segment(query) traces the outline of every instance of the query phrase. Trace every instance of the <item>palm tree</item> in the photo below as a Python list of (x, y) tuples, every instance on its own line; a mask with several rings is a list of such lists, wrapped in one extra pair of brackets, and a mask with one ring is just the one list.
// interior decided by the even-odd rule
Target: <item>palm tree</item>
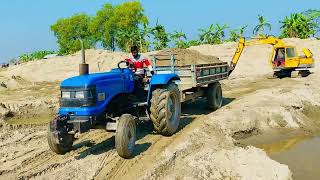
[(308, 17), (301, 13), (293, 13), (295, 14), (291, 14), (290, 17), (287, 17), (287, 15), (283, 21), (280, 21), (281, 24), (282, 22), (281, 31), (282, 29), (281, 37), (290, 37), (307, 38), (311, 36), (314, 36), (316, 32), (316, 28), (318, 27), (317, 23), (312, 20), (312, 18)]
[(174, 31), (174, 33), (170, 35), (171, 39), (175, 42), (175, 47), (180, 48), (187, 48), (187, 43), (184, 41), (187, 40), (186, 34), (181, 31), (180, 32), (176, 31)]
[(166, 31), (165, 27), (162, 25), (158, 24), (158, 21), (155, 27), (151, 29), (151, 34), (155, 37), (153, 38), (157, 41), (154, 42), (155, 48), (156, 50), (160, 50), (168, 47), (168, 43), (170, 40), (169, 41), (168, 33)]
[(249, 25), (244, 25), (246, 26), (242, 26), (239, 30), (240, 30), (240, 34), (242, 38), (243, 36), (243, 34), (245, 30), (248, 26)]
[(175, 40), (175, 39), (179, 41), (183, 41), (183, 39), (186, 40), (187, 38), (186, 39), (186, 34), (181, 31), (180, 32), (176, 31), (175, 30), (173, 34), (171, 34), (171, 38)]
[(256, 25), (253, 31), (253, 34), (258, 35), (263, 35), (265, 28), (266, 28), (270, 29), (268, 30), (271, 31), (271, 25), (262, 15), (258, 15), (258, 19), (259, 23), (257, 26)]
[(225, 29), (230, 28), (225, 24), (221, 26), (221, 25), (217, 23), (216, 25), (211, 24), (209, 28), (207, 29), (199, 29), (200, 33), (200, 41), (207, 44), (218, 44), (222, 43), (225, 36)]
[(199, 29), (200, 33), (200, 41), (204, 43), (211, 44), (211, 36), (214, 31), (215, 33), (215, 29), (213, 24), (211, 24), (208, 29)]
[(152, 28), (148, 27), (147, 23), (146, 25), (145, 23), (144, 26), (142, 30), (140, 30), (140, 35), (139, 39), (140, 49), (142, 52), (148, 52), (150, 44), (151, 43), (147, 40), (150, 38), (151, 31), (152, 33)]
[(130, 51), (130, 47), (133, 45), (137, 45), (137, 41), (138, 43), (140, 39), (141, 40), (139, 31), (137, 29), (133, 28), (129, 29), (119, 29), (117, 32), (116, 37), (116, 41), (120, 49), (124, 51)]
[(234, 29), (230, 31), (230, 34), (229, 41), (234, 42), (238, 41), (242, 36), (243, 38), (243, 34), (245, 30), (248, 26), (249, 25), (244, 25), (246, 26), (243, 26), (238, 29)]

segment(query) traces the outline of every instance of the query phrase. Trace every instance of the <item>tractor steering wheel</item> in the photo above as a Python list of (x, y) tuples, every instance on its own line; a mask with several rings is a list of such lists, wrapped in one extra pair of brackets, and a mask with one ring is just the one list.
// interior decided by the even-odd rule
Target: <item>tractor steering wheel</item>
[(128, 68), (127, 63), (126, 61), (122, 61), (118, 62), (118, 68), (121, 69), (125, 69), (120, 67), (121, 64), (125, 64), (126, 66), (126, 68)]

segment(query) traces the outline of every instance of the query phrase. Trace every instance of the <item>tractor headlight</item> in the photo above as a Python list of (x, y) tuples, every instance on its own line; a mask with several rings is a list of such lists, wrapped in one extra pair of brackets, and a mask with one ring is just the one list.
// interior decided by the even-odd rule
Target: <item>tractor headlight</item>
[(62, 98), (66, 99), (70, 99), (71, 97), (71, 92), (62, 91), (61, 96)]
[(75, 94), (75, 98), (78, 99), (84, 99), (84, 95), (85, 97), (84, 92), (85, 91), (77, 91)]

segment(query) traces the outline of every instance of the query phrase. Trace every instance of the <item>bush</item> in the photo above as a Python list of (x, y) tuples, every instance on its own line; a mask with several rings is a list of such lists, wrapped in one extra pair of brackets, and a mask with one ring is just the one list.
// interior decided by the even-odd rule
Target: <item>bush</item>
[(54, 54), (56, 52), (52, 51), (48, 51), (44, 50), (45, 51), (36, 51), (29, 54), (23, 54), (19, 56), (19, 62), (26, 62), (35, 60), (39, 59), (43, 59), (46, 55), (50, 54)]

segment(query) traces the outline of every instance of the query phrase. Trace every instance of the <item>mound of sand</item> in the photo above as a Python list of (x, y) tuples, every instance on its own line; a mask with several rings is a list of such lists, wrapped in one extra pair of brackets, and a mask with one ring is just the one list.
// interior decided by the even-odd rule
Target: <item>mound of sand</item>
[[(32, 62), (26, 63), (11, 67), (4, 71), (0, 71), (0, 76), (10, 78), (13, 76), (20, 76), (24, 79), (31, 82), (41, 82), (46, 81), (50, 82), (57, 81), (61, 81), (66, 78), (78, 75), (78, 67), (81, 60), (81, 53), (79, 52), (72, 55), (60, 57), (56, 57), (45, 60), (40, 60)], [(218, 58), (211, 55), (204, 55), (199, 52), (194, 50), (180, 49), (174, 49), (170, 50), (166, 50), (155, 53), (161, 60), (156, 61), (158, 66), (162, 66), (171, 65), (170, 54), (175, 54), (176, 64), (180, 66), (192, 64), (199, 64), (218, 63), (222, 63)], [(105, 50), (100, 50), (90, 49), (86, 51), (86, 59), (88, 64), (90, 68), (90, 72), (104, 72), (117, 67), (117, 63), (122, 60), (129, 56), (131, 54), (119, 52), (112, 52)], [(144, 54), (151, 60), (154, 52)], [(165, 58), (168, 60), (163, 60)]]
[(206, 64), (219, 63), (223, 62), (221, 61), (216, 57), (212, 55), (205, 55), (197, 51), (188, 49), (168, 49), (166, 50), (160, 51), (156, 53), (157, 63), (158, 66), (166, 66), (171, 65), (170, 56), (172, 54), (173, 54), (176, 61), (176, 66), (181, 66), (193, 64)]
[[(51, 82), (56, 81), (61, 81), (66, 78), (78, 75), (79, 64), (81, 61), (81, 53), (79, 52), (73, 55), (51, 58), (47, 60), (40, 60), (22, 64), (15, 66), (9, 68), (5, 71), (0, 72), (0, 76), (11, 77), (12, 75), (16, 76), (20, 76), (24, 79), (33, 82), (38, 82), (47, 81)], [(118, 62), (124, 59), (128, 56), (128, 54), (119, 52), (112, 52), (104, 50), (97, 50), (91, 49), (86, 51), (86, 56), (87, 62), (90, 66), (90, 72), (99, 72), (108, 71), (112, 68), (116, 67)]]
[[(252, 77), (261, 76), (267, 74), (272, 73), (272, 69), (269, 65), (268, 60), (270, 56), (271, 46), (267, 45), (261, 45), (255, 46), (246, 47), (243, 52), (235, 69), (230, 76), (232, 78), (237, 78)], [(206, 55), (214, 55), (218, 57), (222, 61), (230, 63), (237, 47), (237, 43), (233, 42), (229, 42), (221, 45), (205, 45), (190, 47), (190, 49), (196, 50)]]

